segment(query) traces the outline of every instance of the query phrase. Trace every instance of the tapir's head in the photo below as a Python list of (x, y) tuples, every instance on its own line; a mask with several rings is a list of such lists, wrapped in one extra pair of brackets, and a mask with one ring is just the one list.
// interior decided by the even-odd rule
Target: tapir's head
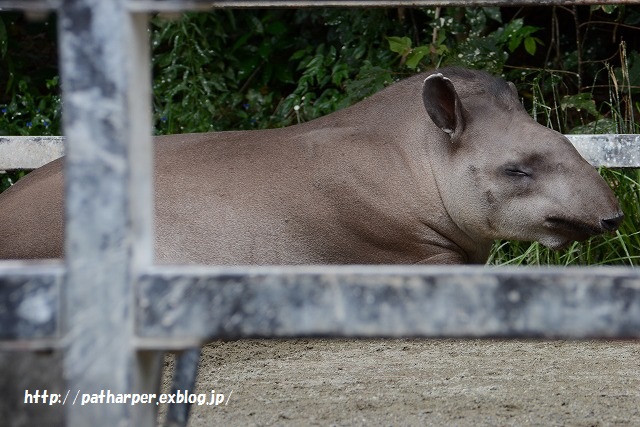
[(454, 68), (442, 70), (427, 77), (423, 86), (423, 99), (426, 110), (433, 124), (429, 124), (429, 132), (437, 133), (435, 153), (431, 161), (444, 205), (452, 219), (462, 231), (474, 238), (538, 241), (548, 247), (558, 249), (575, 240), (583, 240), (593, 235), (617, 229), (623, 217), (614, 194), (597, 172), (576, 150), (564, 136), (535, 122), (523, 108), (513, 85), (485, 73)]

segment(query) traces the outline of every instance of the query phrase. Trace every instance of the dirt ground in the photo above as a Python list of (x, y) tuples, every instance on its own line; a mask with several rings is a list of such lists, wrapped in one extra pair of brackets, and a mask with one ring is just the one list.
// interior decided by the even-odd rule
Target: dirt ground
[[(415, 426), (640, 426), (640, 341), (614, 341), (436, 340), (246, 340), (212, 343), (204, 348), (196, 392), (205, 395), (209, 403), (212, 390), (225, 398), (218, 406), (193, 405), (190, 426)], [(0, 427), (61, 426), (64, 406), (23, 405), (24, 390), (46, 389), (54, 393), (66, 393), (61, 374), (61, 353), (48, 354), (26, 353), (0, 353)], [(163, 392), (169, 392), (169, 377), (174, 359), (167, 356)], [(161, 420), (168, 404), (160, 404)]]
[[(224, 395), (224, 402), (217, 406), (193, 405), (190, 426), (300, 426), (311, 425), (334, 426), (365, 425), (398, 426), (426, 425), (433, 426), (534, 426), (640, 426), (640, 341), (582, 341), (412, 340), (248, 340), (213, 343), (204, 348), (196, 392), (210, 395), (212, 390)], [(170, 368), (173, 362), (168, 358), (166, 363)]]

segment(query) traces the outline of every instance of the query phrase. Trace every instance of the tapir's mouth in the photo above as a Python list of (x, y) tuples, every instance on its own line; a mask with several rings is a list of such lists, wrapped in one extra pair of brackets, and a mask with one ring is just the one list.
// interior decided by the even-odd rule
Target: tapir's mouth
[(588, 238), (602, 233), (605, 231), (599, 226), (594, 226), (585, 222), (556, 217), (551, 217), (546, 219), (545, 224), (548, 228), (571, 241), (571, 240), (580, 241), (588, 239)]

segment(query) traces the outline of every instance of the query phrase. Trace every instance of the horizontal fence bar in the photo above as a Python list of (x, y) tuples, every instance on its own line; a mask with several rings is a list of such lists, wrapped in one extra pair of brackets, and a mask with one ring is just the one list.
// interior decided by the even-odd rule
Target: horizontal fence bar
[(50, 262), (3, 261), (0, 264), (0, 350), (32, 350), (53, 347), (60, 335), (60, 304), (61, 288), (64, 281), (64, 268), (61, 263)]
[(189, 347), (216, 338), (320, 336), (345, 337), (459, 337), (640, 338), (640, 277), (637, 271), (626, 268), (514, 268), (401, 266), (361, 266), (319, 267), (157, 267), (141, 278), (138, 289), (139, 310), (137, 324), (141, 347), (156, 348)]
[[(128, 0), (129, 9), (135, 11), (167, 11), (171, 12), (191, 10), (204, 10), (216, 8), (279, 8), (330, 7), (419, 7), (434, 6), (449, 7), (484, 6), (499, 6), (503, 7), (518, 6), (571, 5), (620, 4), (630, 4), (639, 3), (640, 0), (616, 0), (612, 1), (598, 0), (379, 0), (240, 0)], [(61, 0), (0, 0), (0, 10), (19, 10), (36, 11), (57, 9), (61, 4)]]
[[(604, 134), (602, 135), (566, 135), (578, 150), (582, 156), (595, 166), (602, 166), (616, 168), (635, 168), (640, 167), (640, 134)], [(27, 169), (33, 169), (41, 166), (64, 155), (64, 137), (15, 137), (0, 137), (0, 170)]]
[(44, 11), (57, 9), (61, 5), (61, 0), (0, 0), (0, 11), (7, 10), (14, 10), (37, 11)]
[[(345, 337), (516, 337), (575, 338), (640, 338), (640, 273), (632, 269), (609, 267), (557, 268), (521, 268), (417, 266), (190, 267), (156, 267), (140, 278), (137, 288), (137, 330), (140, 348), (184, 349), (217, 338), (324, 336)], [(60, 294), (64, 276), (64, 266), (54, 263), (4, 262), (0, 263), (0, 350), (45, 348), (53, 346), (59, 335)]]
[(64, 155), (64, 138), (52, 136), (47, 137), (31, 136), (11, 136), (7, 137), (0, 137), (0, 170), (31, 169), (37, 168)]
[[(186, 348), (214, 338), (324, 336), (344, 336), (505, 337), (640, 338), (640, 273), (632, 269), (611, 267), (557, 268), (426, 267), (406, 266), (279, 267), (156, 267), (140, 279), (137, 292), (137, 322), (141, 348)], [(59, 335), (60, 291), (65, 269), (56, 263), (0, 262), (0, 349), (35, 349), (50, 346)]]
[(566, 135), (585, 159), (595, 166), (600, 166), (616, 168), (627, 168), (640, 167), (640, 135), (634, 134), (606, 134), (602, 135)]
[[(159, 11), (202, 10), (217, 8), (290, 8), (321, 7), (426, 7), (431, 6), (450, 7), (485, 6), (500, 6), (504, 7), (515, 6), (574, 5), (584, 5), (603, 4), (604, 0), (394, 0), (381, 1), (369, 0), (264, 0), (129, 0), (129, 6), (132, 10), (143, 11)], [(609, 4), (628, 4), (637, 3), (639, 0), (618, 0), (605, 3)]]

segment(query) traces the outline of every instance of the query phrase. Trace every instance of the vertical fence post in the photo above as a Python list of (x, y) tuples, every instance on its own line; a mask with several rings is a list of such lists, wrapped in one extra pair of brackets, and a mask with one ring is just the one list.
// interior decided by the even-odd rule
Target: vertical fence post
[(150, 61), (146, 14), (134, 14), (127, 10), (127, 0), (63, 0), (59, 18), (62, 86), (64, 93), (64, 125), (67, 138), (66, 177), (66, 245), (67, 285), (65, 291), (65, 355), (64, 370), (71, 399), (77, 396), (76, 405), (66, 405), (68, 426), (104, 425), (133, 426), (154, 424), (155, 405), (99, 404), (80, 406), (83, 394), (154, 392), (158, 388), (161, 354), (154, 352), (137, 352), (134, 330), (135, 311), (133, 285), (140, 272), (152, 262), (152, 180), (150, 98)]

